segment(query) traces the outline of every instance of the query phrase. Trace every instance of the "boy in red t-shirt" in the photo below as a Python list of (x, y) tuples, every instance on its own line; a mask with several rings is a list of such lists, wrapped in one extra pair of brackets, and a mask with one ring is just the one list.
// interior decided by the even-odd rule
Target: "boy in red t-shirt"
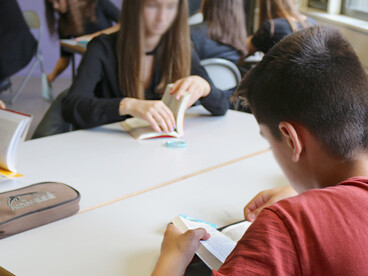
[[(289, 187), (270, 190), (257, 195), (244, 209), (246, 218), (254, 221), (218, 272), (212, 271), (214, 275), (368, 275), (368, 269), (368, 124), (368, 77), (353, 49), (336, 29), (320, 26), (306, 29), (288, 36), (271, 49), (259, 64), (249, 72), (238, 88), (237, 95), (246, 98), (253, 113), (259, 124), (262, 136), (269, 142), (275, 157), (295, 190)], [(209, 238), (204, 229), (195, 229), (182, 234), (171, 223), (166, 230), (160, 258), (152, 275), (183, 275), (198, 246), (199, 240)], [(296, 190), (300, 195), (294, 196)]]

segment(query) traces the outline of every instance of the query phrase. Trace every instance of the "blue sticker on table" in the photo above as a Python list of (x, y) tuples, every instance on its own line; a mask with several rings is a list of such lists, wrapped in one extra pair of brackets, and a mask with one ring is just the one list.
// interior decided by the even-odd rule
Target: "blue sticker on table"
[(187, 146), (186, 142), (182, 141), (167, 141), (165, 144), (166, 147), (171, 148), (185, 148)]

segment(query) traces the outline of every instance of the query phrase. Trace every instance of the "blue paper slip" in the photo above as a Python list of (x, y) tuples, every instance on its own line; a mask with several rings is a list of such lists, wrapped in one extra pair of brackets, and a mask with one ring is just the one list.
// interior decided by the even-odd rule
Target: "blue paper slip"
[(218, 228), (216, 224), (211, 223), (195, 218), (182, 214), (179, 214), (179, 216), (183, 218), (191, 221), (196, 222), (204, 223), (216, 229)]
[(165, 144), (166, 147), (171, 148), (185, 148), (187, 146), (186, 142), (182, 141), (175, 140), (173, 141), (167, 141)]

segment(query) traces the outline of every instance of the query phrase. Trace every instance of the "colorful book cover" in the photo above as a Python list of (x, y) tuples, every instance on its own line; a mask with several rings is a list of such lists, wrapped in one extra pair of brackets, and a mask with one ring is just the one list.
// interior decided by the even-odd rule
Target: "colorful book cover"
[(6, 180), (7, 180), (14, 178), (21, 177), (24, 176), (18, 173), (8, 171), (0, 168), (0, 182)]

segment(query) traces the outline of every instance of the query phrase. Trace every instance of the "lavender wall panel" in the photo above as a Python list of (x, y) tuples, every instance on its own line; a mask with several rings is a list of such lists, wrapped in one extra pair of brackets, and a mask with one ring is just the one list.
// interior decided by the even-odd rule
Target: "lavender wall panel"
[[(36, 11), (39, 15), (44, 28), (43, 36), (41, 40), (41, 47), (45, 62), (45, 71), (48, 73), (52, 71), (59, 57), (59, 45), (57, 37), (50, 37), (47, 28), (45, 16), (44, 0), (17, 0), (19, 5), (22, 10), (32, 10)], [(71, 77), (71, 66), (60, 76), (61, 77)], [(122, 0), (109, 0), (112, 2), (118, 7), (121, 8)], [(17, 75), (25, 75), (29, 68), (29, 64), (26, 68), (17, 73)], [(34, 71), (33, 76), (40, 76), (40, 69), (39, 67)], [(76, 55), (77, 60), (78, 64), (80, 60), (80, 56)], [(37, 32), (33, 33), (36, 37)]]

